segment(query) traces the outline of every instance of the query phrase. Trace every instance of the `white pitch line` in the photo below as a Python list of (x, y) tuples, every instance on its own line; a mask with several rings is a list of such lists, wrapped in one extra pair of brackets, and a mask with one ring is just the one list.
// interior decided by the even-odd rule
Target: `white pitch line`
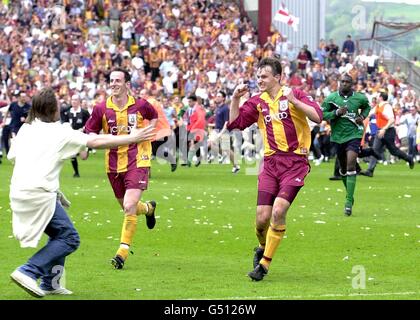
[(247, 300), (251, 299), (262, 300), (273, 300), (282, 299), (286, 300), (295, 299), (302, 299), (323, 298), (346, 297), (369, 296), (390, 296), (411, 295), (420, 294), (419, 292), (387, 292), (385, 293), (363, 293), (341, 294), (324, 294), (318, 295), (296, 296), (246, 296), (242, 297), (238, 296), (234, 297), (218, 297), (205, 299), (201, 298), (189, 298), (185, 300)]

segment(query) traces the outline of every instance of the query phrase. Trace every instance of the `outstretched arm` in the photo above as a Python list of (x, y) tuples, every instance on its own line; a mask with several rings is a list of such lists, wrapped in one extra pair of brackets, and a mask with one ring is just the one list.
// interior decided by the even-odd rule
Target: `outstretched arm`
[(141, 129), (132, 128), (132, 129), (129, 135), (120, 135), (102, 134), (98, 135), (94, 134), (89, 135), (89, 138), (87, 143), (87, 147), (91, 148), (100, 149), (113, 148), (122, 145), (126, 145), (152, 139), (155, 135), (153, 132), (155, 128), (151, 125)]

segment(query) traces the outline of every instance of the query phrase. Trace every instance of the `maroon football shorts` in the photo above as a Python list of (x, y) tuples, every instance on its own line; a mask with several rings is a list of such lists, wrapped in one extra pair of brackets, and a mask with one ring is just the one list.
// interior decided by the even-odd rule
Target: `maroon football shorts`
[(120, 199), (124, 198), (125, 193), (127, 189), (135, 189), (146, 190), (148, 185), (149, 173), (149, 167), (136, 168), (136, 169), (125, 172), (117, 173), (108, 173), (108, 177), (116, 198)]
[(310, 166), (306, 156), (275, 154), (271, 156), (265, 157), (262, 166), (258, 179), (258, 194), (257, 205), (273, 205), (276, 197), (280, 197), (292, 203), (300, 189), (304, 184), (304, 180), (310, 170)]

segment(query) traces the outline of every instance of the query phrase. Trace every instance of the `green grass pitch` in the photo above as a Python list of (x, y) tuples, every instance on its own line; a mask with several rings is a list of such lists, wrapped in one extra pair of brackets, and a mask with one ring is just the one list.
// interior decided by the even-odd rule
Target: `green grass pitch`
[[(71, 297), (47, 297), (43, 299), (170, 299), (409, 299), (420, 299), (420, 273), (418, 268), (420, 253), (420, 167), (410, 171), (405, 163), (400, 162), (391, 166), (378, 166), (374, 178), (358, 177), (353, 217), (343, 216), (344, 188), (340, 181), (329, 181), (333, 162), (314, 167), (288, 214), (286, 235), (275, 256), (268, 275), (262, 282), (252, 282), (246, 275), (252, 268), (253, 249), (257, 244), (254, 229), (257, 178), (253, 166), (243, 167), (237, 175), (232, 175), (230, 165), (202, 165), (197, 168), (180, 167), (172, 174), (169, 167), (154, 161), (149, 189), (142, 198), (157, 201), (157, 224), (154, 230), (147, 230), (144, 217), (140, 217), (133, 250), (123, 270), (113, 270), (109, 262), (118, 247), (122, 220), (122, 213), (114, 197), (104, 171), (103, 152), (98, 152), (85, 161), (79, 161), (81, 179), (73, 178), (70, 160), (66, 162), (61, 177), (61, 188), (72, 202), (69, 213), (81, 237), (81, 247), (66, 260), (66, 286), (75, 292)], [(18, 242), (12, 237), (11, 218), (8, 196), (12, 165), (5, 160), (0, 166), (0, 277), (1, 299), (33, 299), (11, 281), (8, 275), (33, 254), (36, 249), (21, 249)]]

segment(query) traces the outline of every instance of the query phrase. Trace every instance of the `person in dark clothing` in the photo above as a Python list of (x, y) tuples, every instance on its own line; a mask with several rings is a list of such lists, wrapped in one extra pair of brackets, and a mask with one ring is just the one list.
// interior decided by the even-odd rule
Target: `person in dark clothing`
[[(409, 168), (413, 170), (415, 163), (413, 157), (402, 151), (395, 145), (396, 130), (394, 126), (395, 122), (395, 116), (391, 105), (388, 101), (388, 92), (381, 92), (378, 99), (379, 103), (374, 108), (370, 114), (370, 116), (374, 114), (376, 118), (376, 123), (378, 130), (377, 134), (375, 136), (373, 144), (373, 150), (379, 154), (385, 146), (391, 154), (399, 158), (404, 160), (409, 164)], [(378, 160), (379, 159), (371, 156), (368, 169), (365, 171), (361, 172), (362, 175), (372, 177)]]
[(303, 49), (304, 49), (309, 61), (310, 61), (311, 65), (313, 62), (313, 57), (311, 52), (308, 48), (308, 46), (306, 43), (303, 47)]
[[(80, 97), (77, 95), (73, 95), (71, 99), (71, 106), (61, 111), (61, 122), (69, 122), (72, 128), (76, 130), (82, 131), (86, 123), (90, 116), (89, 112), (81, 107)], [(73, 177), (80, 177), (78, 166), (77, 155), (71, 158), (71, 162), (74, 170), (74, 174)], [(86, 159), (87, 155), (87, 151), (83, 151), (78, 154), (83, 158), (81, 159)]]
[(326, 46), (326, 50), (328, 54), (328, 57), (331, 58), (333, 54), (334, 55), (338, 55), (337, 54), (339, 50), (339, 49), (338, 45), (335, 44), (333, 39), (330, 39), (330, 43)]
[[(213, 153), (219, 153), (219, 142), (221, 147), (221, 154), (222, 158), (220, 159), (221, 164), (228, 155), (233, 165), (232, 169), (232, 173), (236, 173), (241, 169), (234, 153), (236, 143), (236, 150), (240, 150), (241, 146), (241, 140), (239, 137), (242, 135), (238, 132), (230, 132), (225, 128), (229, 120), (229, 107), (226, 103), (226, 93), (222, 91), (219, 91), (216, 96), (215, 102), (217, 106), (215, 112), (215, 126), (214, 131), (216, 134), (217, 138), (213, 139), (211, 146)], [(230, 142), (232, 137), (233, 144)]]
[(9, 143), (10, 138), (14, 138), (23, 124), (24, 124), (28, 115), (31, 105), (27, 103), (27, 97), (25, 92), (16, 93), (18, 97), (17, 101), (11, 103), (8, 110), (3, 118), (6, 119), (10, 116), (11, 120), (9, 124), (4, 126), (3, 129), (2, 140), (2, 144), (6, 151), (6, 155), (9, 151), (10, 147), (10, 141)]
[[(359, 152), (358, 154), (358, 158), (364, 158), (372, 156), (378, 160), (382, 159), (381, 158), (380, 154), (379, 154), (372, 149), (374, 148), (366, 147), (368, 148), (363, 148), (361, 147)], [(337, 157), (335, 163), (334, 167), (334, 171), (333, 175), (328, 179), (333, 181), (336, 180), (342, 180), (342, 178), (340, 174), (340, 164), (338, 160), (338, 158)], [(358, 175), (361, 174), (362, 170), (359, 164), (359, 163), (356, 162), (356, 171)]]
[(347, 52), (351, 57), (354, 53), (355, 49), (355, 45), (351, 37), (351, 35), (347, 35), (347, 39), (344, 41), (342, 49), (342, 52), (346, 52), (346, 48), (347, 50)]
[[(25, 122), (31, 107), (29, 103), (27, 103), (27, 96), (25, 92), (20, 92), (17, 101), (11, 103), (8, 112), (10, 114), (11, 120), (10, 125), (12, 137), (16, 136), (16, 135), (21, 127)], [(5, 118), (8, 116), (7, 112)]]

